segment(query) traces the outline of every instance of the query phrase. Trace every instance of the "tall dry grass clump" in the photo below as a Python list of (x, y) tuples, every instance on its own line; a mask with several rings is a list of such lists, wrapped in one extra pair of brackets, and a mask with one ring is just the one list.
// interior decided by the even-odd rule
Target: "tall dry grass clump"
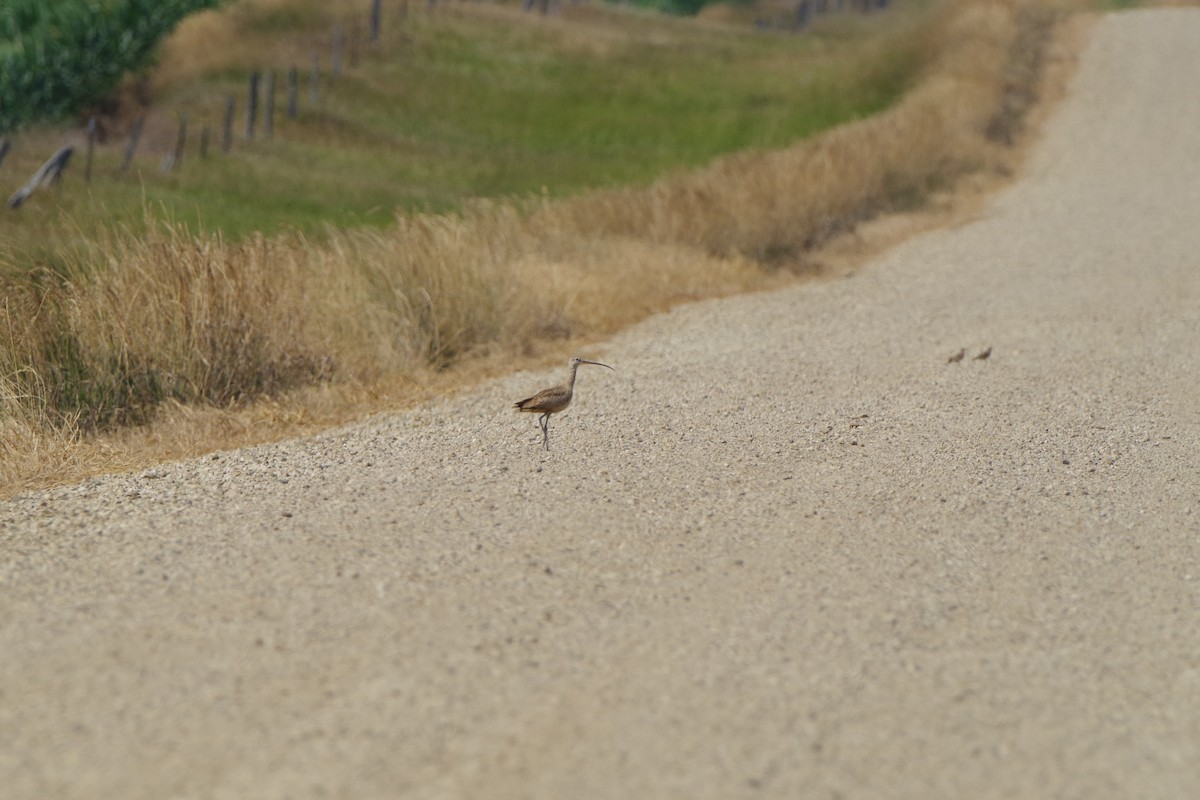
[(478, 202), (459, 215), (403, 214), (391, 230), (336, 232), (327, 245), (296, 244), (292, 257), (303, 262), (314, 291), (322, 295), (319, 328), (328, 333), (325, 349), (344, 374), (365, 382), (388, 373), (446, 368), (471, 356), (526, 351), (537, 342), (603, 333), (678, 301), (743, 289), (760, 279), (760, 270), (744, 260), (718, 259), (680, 249), (615, 237), (588, 236), (554, 227), (552, 217), (532, 215), (512, 204)]
[(83, 246), (59, 264), (56, 272), (42, 271), (5, 287), (5, 375), (16, 387), (6, 398), (8, 406), (27, 405), (37, 397), (52, 421), (91, 429), (144, 421), (162, 399), (225, 405), (338, 375), (363, 378), (421, 363), (446, 364), (481, 343), (505, 341), (507, 294), (496, 268), (512, 257), (507, 241), (520, 233), (513, 213), (449, 217), (408, 216), (392, 234), (342, 233), (320, 247), (300, 239), (255, 237), (235, 243), (166, 226), (140, 236), (122, 234)]
[(400, 215), (394, 228), (387, 231), (334, 232), (328, 245), (300, 244), (301, 256), (314, 280), (321, 283), (326, 299), (325, 326), (335, 333), (328, 345), (340, 364), (358, 380), (371, 380), (387, 372), (409, 370), (426, 365), (441, 369), (480, 349), (511, 347), (530, 331), (531, 303), (514, 282), (513, 268), (533, 246), (515, 209), (502, 205), (480, 204), (458, 215)]
[(163, 398), (226, 404), (322, 375), (322, 360), (310, 354), (298, 313), (303, 301), (294, 278), (295, 265), (277, 256), (275, 244), (259, 238), (232, 245), (217, 237), (192, 237), (170, 228), (139, 237), (123, 234), (89, 244), (61, 260), (55, 272), (44, 270), (6, 288), (9, 298), (23, 298), (28, 311), (9, 322), (9, 359), (29, 366), (14, 376), (37, 375), (37, 391), (59, 418), (88, 430), (144, 421)]
[(787, 271), (775, 268), (868, 216), (917, 203), (925, 192), (994, 161), (1004, 135), (1020, 122), (1013, 110), (1014, 80), (1027, 92), (1037, 75), (1015, 68), (1051, 23), (1035, 6), (1011, 0), (962, 0), (947, 7), (937, 24), (922, 34), (931, 57), (921, 81), (899, 104), (874, 117), (844, 126), (782, 151), (738, 154), (645, 188), (604, 191), (565, 201), (479, 203), (456, 215), (402, 214), (388, 231), (336, 231), (317, 243), (296, 235), (233, 241), (161, 225), (144, 235), (120, 234), (82, 246), (50, 268), (31, 273), (0, 267), (4, 301), (0, 317), (0, 479), (11, 488), (37, 479), (49, 463), (66, 461), (79, 433), (145, 422), (164, 401), (229, 408), (264, 395), (331, 380), (363, 384), (453, 366), (481, 355), (525, 354), (547, 340), (602, 335), (676, 302), (769, 285)]

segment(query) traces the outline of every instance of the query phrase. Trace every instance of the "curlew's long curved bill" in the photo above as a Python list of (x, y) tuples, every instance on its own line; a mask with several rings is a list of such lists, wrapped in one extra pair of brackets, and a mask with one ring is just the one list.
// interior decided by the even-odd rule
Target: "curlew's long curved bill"
[(591, 361), (583, 359), (578, 359), (580, 363), (601, 366), (609, 369), (615, 372), (615, 369), (608, 365), (599, 362)]

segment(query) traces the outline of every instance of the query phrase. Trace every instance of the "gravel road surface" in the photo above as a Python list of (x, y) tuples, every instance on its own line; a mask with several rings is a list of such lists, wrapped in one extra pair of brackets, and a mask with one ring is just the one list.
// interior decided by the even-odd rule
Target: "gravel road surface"
[(512, 413), (511, 402), (563, 378), (566, 370), (513, 375), (441, 404), (321, 435), (22, 496), (0, 505), (0, 795), (6, 798), (1015, 798), (1200, 798), (1200, 9), (1121, 13), (1097, 24), (1078, 72), (1018, 183), (994, 198), (975, 221), (915, 239), (846, 278), (677, 309), (584, 353), (617, 369), (581, 368), (575, 406), (553, 420), (548, 454), (532, 417)]

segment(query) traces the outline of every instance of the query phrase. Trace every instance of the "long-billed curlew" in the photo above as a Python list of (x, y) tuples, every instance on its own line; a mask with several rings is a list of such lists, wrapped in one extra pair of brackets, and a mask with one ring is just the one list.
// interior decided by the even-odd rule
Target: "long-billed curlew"
[(612, 370), (613, 368), (605, 364), (576, 357), (571, 359), (569, 363), (570, 373), (568, 381), (564, 384), (543, 390), (528, 398), (516, 402), (514, 406), (518, 411), (540, 414), (539, 424), (543, 433), (544, 448), (548, 451), (548, 425), (550, 416), (566, 409), (571, 404), (577, 369), (580, 364), (590, 364), (604, 367)]

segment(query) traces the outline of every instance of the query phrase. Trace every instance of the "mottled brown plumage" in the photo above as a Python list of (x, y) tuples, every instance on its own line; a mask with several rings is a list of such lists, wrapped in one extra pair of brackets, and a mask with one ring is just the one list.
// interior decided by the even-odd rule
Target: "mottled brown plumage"
[(580, 364), (590, 364), (604, 367), (613, 370), (608, 365), (579, 358), (572, 358), (569, 363), (570, 372), (568, 381), (564, 384), (543, 390), (528, 398), (516, 402), (514, 406), (518, 411), (540, 414), (539, 423), (543, 433), (544, 448), (548, 451), (548, 425), (550, 416), (566, 409), (571, 404), (577, 369)]

